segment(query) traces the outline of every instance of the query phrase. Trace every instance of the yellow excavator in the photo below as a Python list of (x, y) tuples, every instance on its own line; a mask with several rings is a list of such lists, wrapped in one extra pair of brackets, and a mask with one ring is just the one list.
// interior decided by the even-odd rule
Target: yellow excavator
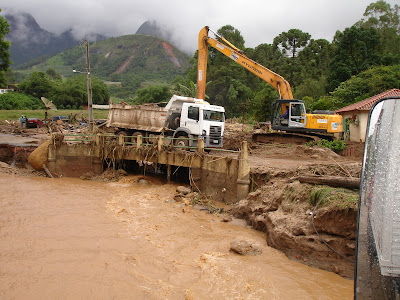
[[(205, 99), (206, 78), (208, 53), (208, 45), (216, 49), (269, 84), (278, 91), (280, 97), (273, 105), (271, 121), (271, 127), (277, 134), (257, 134), (253, 137), (255, 141), (259, 142), (288, 141), (295, 143), (301, 143), (305, 141), (315, 140), (315, 137), (319, 137), (333, 139), (333, 133), (342, 133), (342, 116), (335, 114), (312, 114), (306, 113), (305, 105), (303, 101), (294, 99), (290, 85), (283, 77), (250, 59), (240, 50), (223, 37), (216, 33), (207, 26), (200, 31), (198, 41), (198, 59), (197, 98), (201, 99)], [(209, 37), (210, 30), (219, 40)]]

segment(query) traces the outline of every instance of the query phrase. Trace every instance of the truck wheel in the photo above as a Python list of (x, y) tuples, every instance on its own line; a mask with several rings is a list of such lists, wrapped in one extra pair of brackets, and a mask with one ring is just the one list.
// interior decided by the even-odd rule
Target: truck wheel
[(153, 134), (149, 134), (147, 138), (144, 139), (146, 140), (148, 144), (157, 144), (158, 140), (157, 139), (157, 135)]
[(177, 129), (180, 125), (180, 113), (172, 113), (169, 118), (168, 121), (169, 128), (173, 129), (173, 130)]
[[(187, 138), (189, 137), (186, 135), (181, 135), (176, 137), (178, 138), (174, 140), (174, 145), (178, 147), (177, 149), (180, 150), (190, 150), (188, 149), (183, 147), (188, 147), (189, 145), (189, 140)], [(184, 139), (179, 139), (182, 138)]]
[[(137, 136), (142, 135), (143, 138), (143, 134), (140, 132), (137, 131), (132, 134), (131, 142), (135, 144), (137, 143)], [(143, 143), (143, 140), (142, 141)]]

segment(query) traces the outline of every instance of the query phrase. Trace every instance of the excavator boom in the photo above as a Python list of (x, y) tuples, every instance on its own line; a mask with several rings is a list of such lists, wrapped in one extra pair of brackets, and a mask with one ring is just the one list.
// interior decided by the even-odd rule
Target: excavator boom
[(209, 30), (208, 25), (199, 32), (198, 63), (198, 87), (197, 98), (201, 99), (205, 99), (206, 75), (207, 68), (208, 48), (209, 45), (233, 60), (275, 88), (280, 93), (280, 98), (287, 99), (293, 99), (293, 97), (290, 85), (284, 78), (247, 57), (242, 51), (234, 46), (222, 37), (220, 37), (224, 43), (218, 41), (208, 36)]

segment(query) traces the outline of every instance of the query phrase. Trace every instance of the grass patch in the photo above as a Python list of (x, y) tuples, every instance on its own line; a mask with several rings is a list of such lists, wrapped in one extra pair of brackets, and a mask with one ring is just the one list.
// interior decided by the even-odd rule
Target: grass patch
[[(43, 109), (41, 110), (0, 110), (0, 121), (8, 120), (9, 121), (18, 121), (21, 115), (27, 116), (29, 118), (37, 118), (44, 119), (45, 115), (45, 110)], [(72, 113), (74, 115), (82, 112), (85, 117), (88, 118), (88, 110), (58, 110), (56, 111), (48, 111), (48, 118), (58, 115), (63, 115), (68, 116)], [(95, 119), (107, 119), (108, 114), (108, 110), (94, 110), (93, 113)]]
[(298, 200), (296, 199), (299, 194), (294, 187), (290, 186), (287, 186), (285, 189), (285, 200), (288, 201), (293, 201)]
[(358, 192), (350, 190), (340, 189), (331, 187), (323, 186), (314, 186), (311, 190), (308, 199), (308, 203), (312, 206), (316, 206), (320, 200), (319, 207), (326, 206), (333, 206), (337, 207), (341, 209), (357, 209), (358, 205), (359, 196)]

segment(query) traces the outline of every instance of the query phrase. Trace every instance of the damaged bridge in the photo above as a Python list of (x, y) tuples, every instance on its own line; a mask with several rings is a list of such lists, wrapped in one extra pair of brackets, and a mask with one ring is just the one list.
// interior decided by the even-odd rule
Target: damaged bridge
[(192, 188), (205, 195), (211, 196), (215, 199), (229, 203), (233, 203), (245, 198), (249, 191), (250, 181), (247, 142), (242, 142), (241, 151), (214, 150), (212, 155), (206, 153), (202, 139), (197, 140), (197, 147), (191, 147), (173, 146), (172, 139), (160, 136), (152, 139), (135, 136), (130, 137), (124, 136), (113, 136), (100, 134), (94, 135), (72, 135), (52, 134), (49, 145), (48, 160), (48, 169), (59, 176), (79, 177), (89, 172), (99, 175), (104, 171), (105, 162), (136, 161), (142, 163), (148, 163), (166, 166), (168, 181), (171, 173), (171, 166), (189, 168), (189, 178)]

